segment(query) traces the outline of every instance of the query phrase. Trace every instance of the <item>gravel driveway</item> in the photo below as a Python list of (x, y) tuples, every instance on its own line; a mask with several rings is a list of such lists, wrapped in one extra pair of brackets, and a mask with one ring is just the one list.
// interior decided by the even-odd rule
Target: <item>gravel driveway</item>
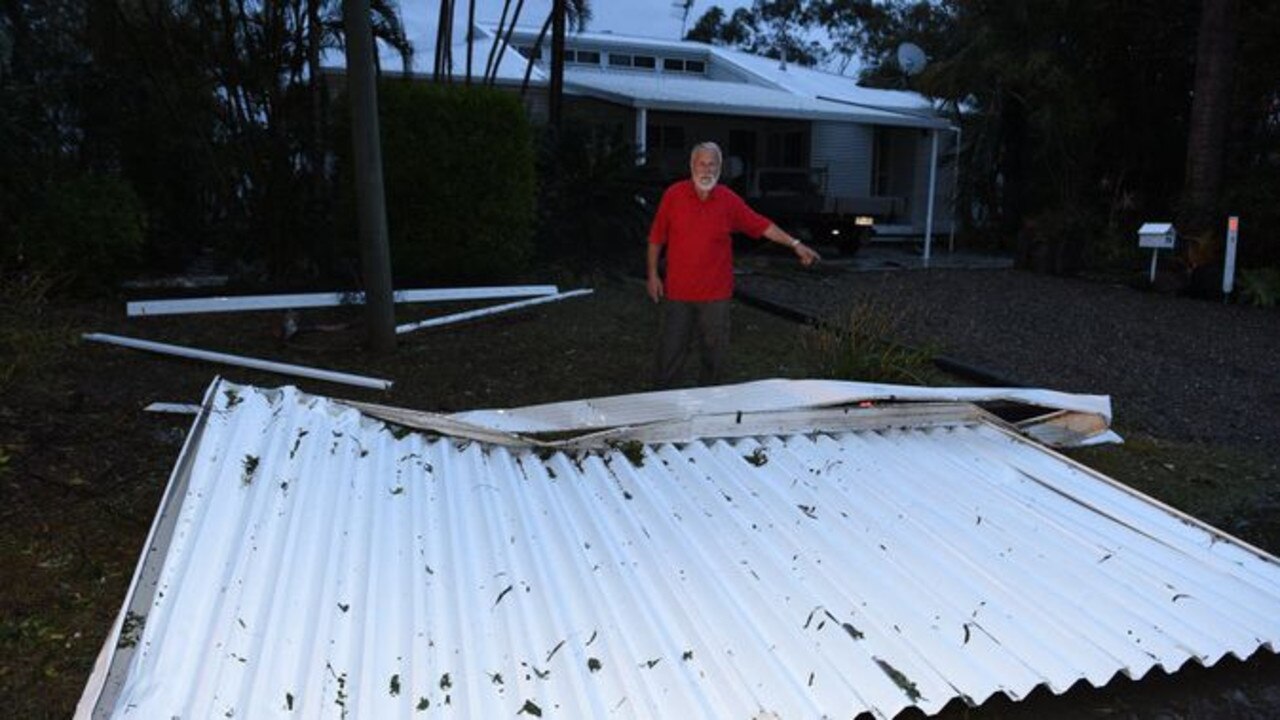
[(1059, 278), (1009, 269), (859, 271), (830, 264), (821, 272), (801, 272), (775, 263), (738, 277), (738, 291), (824, 318), (861, 299), (903, 310), (902, 341), (939, 348), (940, 353), (1021, 384), (1067, 391), (1111, 395), (1116, 425), (1168, 439), (1189, 439), (1259, 446), (1280, 441), (1280, 311), (1154, 294), (1088, 280)]

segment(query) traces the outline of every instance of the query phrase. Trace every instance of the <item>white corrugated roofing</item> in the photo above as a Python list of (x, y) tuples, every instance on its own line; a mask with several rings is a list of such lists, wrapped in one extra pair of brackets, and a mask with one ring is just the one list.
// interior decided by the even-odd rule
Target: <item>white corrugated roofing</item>
[(946, 127), (945, 121), (866, 107), (829, 102), (788, 91), (750, 83), (715, 80), (664, 73), (606, 70), (570, 69), (565, 72), (566, 88), (578, 93), (648, 109), (762, 117), (837, 120), (918, 127)]
[[(648, 108), (752, 116), (840, 120), (919, 127), (947, 127), (946, 121), (938, 118), (931, 102), (919, 93), (860, 87), (854, 78), (791, 64), (781, 70), (779, 61), (728, 48), (689, 41), (656, 39), (610, 33), (571, 33), (569, 44), (597, 49), (638, 50), (682, 56), (697, 56), (743, 75), (751, 80), (737, 82), (663, 73), (613, 69), (597, 70), (567, 65), (565, 76), (568, 89), (579, 93)], [(537, 37), (539, 28), (516, 28), (513, 42), (531, 44)], [(485, 32), (495, 32), (493, 27), (485, 27)]]
[[(289, 389), (265, 390), (215, 382), (178, 462), (126, 603), (83, 698), (78, 717), (412, 717), (418, 708), (463, 717), (761, 717), (889, 717), (912, 705), (932, 714), (956, 697), (978, 704), (997, 691), (1019, 699), (1041, 685), (1060, 693), (1081, 678), (1099, 686), (1119, 672), (1136, 679), (1150, 670), (1280, 649), (1280, 561), (1042, 448), (967, 405), (933, 406), (925, 423), (906, 407), (826, 407), (831, 387), (775, 385), (773, 402), (759, 386), (738, 422), (761, 428), (754, 436), (681, 442), (617, 442), (597, 451), (555, 451), (460, 440), (388, 425), (339, 402)], [(729, 396), (685, 391), (648, 404), (635, 418), (671, 416), (655, 407), (720, 410), (733, 405)], [(645, 405), (644, 395), (583, 402), (600, 410), (586, 425), (616, 421), (621, 405)], [(807, 396), (822, 406), (805, 422), (796, 401)], [(546, 421), (547, 407), (505, 416)], [(483, 422), (485, 414), (435, 420)]]

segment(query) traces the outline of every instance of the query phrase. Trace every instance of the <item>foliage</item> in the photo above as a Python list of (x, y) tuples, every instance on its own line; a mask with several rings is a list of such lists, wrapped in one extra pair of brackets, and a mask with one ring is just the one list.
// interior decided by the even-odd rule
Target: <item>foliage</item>
[(803, 340), (807, 353), (816, 358), (823, 374), (829, 378), (876, 382), (928, 384), (937, 375), (932, 366), (933, 350), (926, 348), (915, 348), (902, 344), (899, 339), (905, 318), (901, 312), (871, 301), (859, 301), (836, 315), (834, 320), (811, 328)]
[(822, 4), (797, 0), (754, 0), (750, 7), (739, 8), (727, 17), (721, 8), (714, 6), (704, 13), (686, 35), (686, 39), (736, 47), (747, 52), (808, 66), (818, 64), (825, 56), (825, 49), (815, 41), (805, 39), (804, 34), (813, 25), (816, 9)]
[[(447, 86), (391, 81), (379, 84), (379, 93), (386, 205), (393, 272), (399, 279), (464, 281), (510, 279), (522, 271), (533, 253), (532, 237), (535, 215), (535, 160), (530, 128), (523, 108), (514, 95), (485, 87)], [(342, 165), (347, 190), (340, 227), (355, 228), (349, 160)], [(340, 144), (340, 157), (349, 158), (349, 148)], [(344, 234), (354, 241), (354, 229)]]
[(25, 269), (33, 270), (43, 276), (63, 279), (63, 283), (75, 291), (105, 291), (134, 271), (143, 243), (146, 224), (141, 203), (127, 183), (115, 178), (86, 175), (53, 184), (40, 205), (30, 210), (15, 227), (13, 252), (17, 255), (6, 259)]
[[(323, 250), (331, 193), (325, 171), (324, 123), (328, 110), (318, 64), (323, 51), (341, 47), (342, 29), (339, 0), (248, 1), (237, 3), (86, 3), (79, 0), (12, 0), (0, 16), (0, 164), (0, 231), (8, 232), (31, 207), (43, 206), (62, 178), (83, 174), (122, 177), (140, 196), (149, 220), (145, 260), (158, 269), (175, 270), (205, 247), (219, 247), (226, 256), (264, 263), (278, 276), (297, 271), (300, 257)], [(407, 58), (411, 52), (392, 1), (373, 0), (373, 32)]]
[(61, 351), (68, 345), (68, 332), (64, 327), (50, 320), (48, 309), (48, 298), (51, 282), (46, 278), (37, 274), (20, 275), (8, 274), (0, 278), (0, 397), (8, 392), (13, 383), (37, 377), (41, 371), (48, 369)]
[(1280, 304), (1280, 268), (1273, 267), (1242, 270), (1240, 277), (1240, 291), (1242, 299), (1251, 304), (1260, 307), (1274, 307)]
[[(1037, 0), (1021, 3), (903, 0), (810, 0), (799, 7), (789, 1), (757, 3), (731, 16), (719, 7), (710, 7), (691, 36), (765, 53), (768, 29), (758, 22), (762, 7), (791, 12), (795, 28), (809, 36), (822, 32), (827, 66), (843, 73), (855, 59), (861, 63), (860, 82), (874, 87), (917, 90), (937, 100), (961, 129), (964, 142), (958, 203), (961, 223), (997, 238), (1010, 249), (1028, 232), (1027, 223), (1064, 225), (1067, 212), (1085, 211), (1094, 231), (1057, 235), (1075, 246), (1053, 253), (1059, 257), (1130, 262), (1133, 256), (1118, 246), (1090, 249), (1097, 237), (1108, 243), (1127, 236), (1143, 221), (1177, 216), (1187, 167), (1189, 120), (1202, 3), (1129, 2)], [(1274, 198), (1280, 191), (1280, 85), (1280, 58), (1274, 39), (1280, 35), (1280, 6), (1260, 0), (1239, 1), (1238, 38), (1226, 149), (1226, 173), (1221, 204), (1247, 221), (1251, 240), (1240, 251), (1253, 263), (1271, 264), (1280, 259), (1280, 217)], [(896, 48), (907, 40), (920, 46), (931, 62), (921, 74), (909, 78), (896, 65)], [(1058, 272), (1072, 272), (1071, 264), (1051, 263)]]
[(544, 139), (540, 160), (539, 210), (537, 240), (538, 253), (545, 259), (561, 261), (580, 271), (638, 261), (643, 257), (645, 237), (652, 212), (640, 200), (649, 200), (653, 187), (636, 167), (634, 147), (622, 139), (619, 132), (610, 133), (581, 126), (570, 126), (562, 133), (549, 132)]

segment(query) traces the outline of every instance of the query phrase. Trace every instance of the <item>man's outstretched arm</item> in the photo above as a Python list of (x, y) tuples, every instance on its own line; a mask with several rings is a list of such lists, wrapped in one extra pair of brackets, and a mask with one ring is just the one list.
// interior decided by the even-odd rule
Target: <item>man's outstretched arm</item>
[(784, 231), (775, 224), (771, 223), (762, 235), (773, 242), (790, 247), (795, 253), (803, 266), (809, 266), (821, 259), (819, 253)]

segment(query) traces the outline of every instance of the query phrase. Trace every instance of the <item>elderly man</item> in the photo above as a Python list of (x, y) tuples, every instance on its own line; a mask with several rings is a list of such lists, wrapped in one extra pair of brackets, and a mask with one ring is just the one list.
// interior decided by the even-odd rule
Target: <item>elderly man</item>
[[(694, 147), (690, 159), (691, 178), (675, 183), (664, 192), (650, 231), (647, 255), (647, 282), (650, 299), (663, 305), (655, 379), (657, 387), (672, 387), (681, 370), (696, 330), (700, 346), (700, 385), (722, 382), (728, 348), (730, 323), (729, 310), (733, 290), (732, 233), (763, 237), (792, 249), (804, 267), (821, 259), (818, 253), (751, 209), (735, 192), (718, 184), (723, 154), (714, 142), (703, 142)], [(664, 245), (667, 249), (667, 270), (665, 283), (659, 274), (659, 259)]]

